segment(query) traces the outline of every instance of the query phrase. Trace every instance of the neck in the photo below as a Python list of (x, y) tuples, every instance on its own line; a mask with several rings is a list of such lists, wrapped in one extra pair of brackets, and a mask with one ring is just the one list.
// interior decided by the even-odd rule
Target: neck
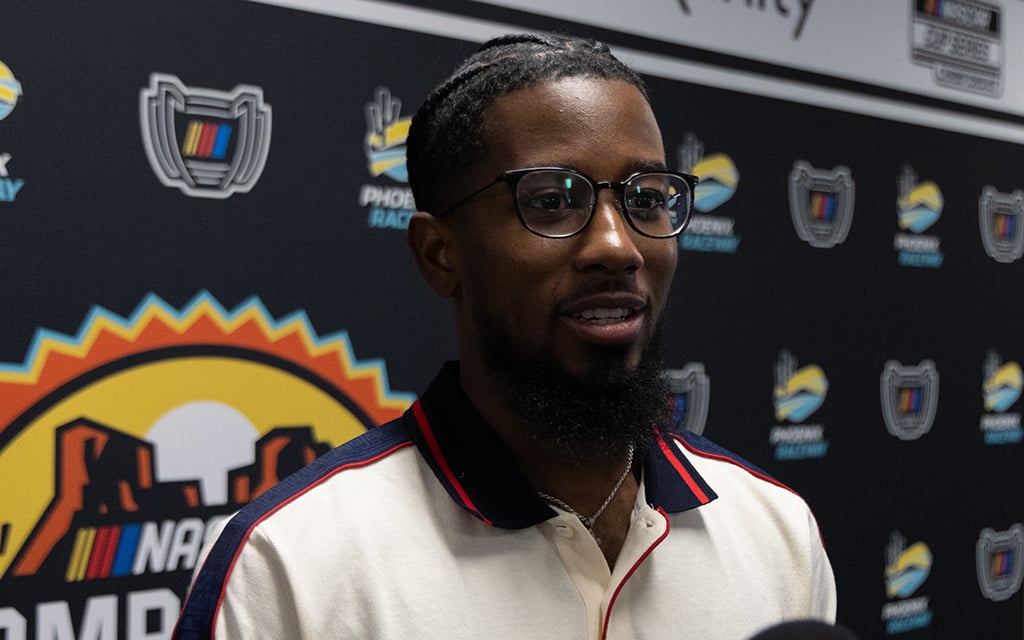
[(632, 460), (631, 473), (625, 470), (630, 450), (610, 452), (608, 456), (596, 459), (577, 459), (544, 446), (544, 434), (539, 434), (537, 427), (521, 417), (496, 381), (483, 370), (463, 365), (460, 370), (460, 382), (469, 400), (507, 448), (526, 478), (539, 493), (555, 497), (579, 513), (589, 517), (599, 510), (621, 478), (621, 484), (593, 526), (593, 532), (609, 565), (613, 567), (626, 535), (639, 486), (637, 472), (638, 460)]

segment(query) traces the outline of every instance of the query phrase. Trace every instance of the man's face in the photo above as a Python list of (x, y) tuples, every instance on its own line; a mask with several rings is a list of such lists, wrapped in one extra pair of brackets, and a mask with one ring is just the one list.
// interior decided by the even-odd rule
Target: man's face
[[(509, 187), (500, 183), (468, 202), (449, 218), (456, 240), (453, 253), (459, 283), (454, 294), (463, 360), (488, 361), (488, 340), (505, 354), (522, 354), (524, 361), (548, 361), (571, 377), (583, 379), (611, 370), (630, 371), (638, 366), (664, 308), (677, 261), (676, 239), (651, 239), (635, 232), (619, 210), (617, 193), (609, 189), (600, 190), (596, 211), (585, 229), (573, 237), (554, 239), (537, 236), (524, 228), (517, 217)], [(484, 114), (487, 156), (456, 185), (466, 193), (508, 170), (542, 166), (572, 168), (597, 181), (620, 181), (640, 170), (666, 168), (661, 135), (651, 109), (639, 91), (627, 82), (576, 77), (547, 82), (497, 98)]]

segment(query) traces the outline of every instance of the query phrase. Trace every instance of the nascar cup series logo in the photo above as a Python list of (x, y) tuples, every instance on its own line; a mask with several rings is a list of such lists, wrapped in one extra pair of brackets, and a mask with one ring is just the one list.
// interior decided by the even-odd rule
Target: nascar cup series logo
[(944, 199), (939, 187), (932, 181), (917, 184), (917, 176), (910, 166), (905, 166), (900, 175), (897, 190), (898, 224), (900, 229), (911, 233), (897, 232), (894, 237), (894, 248), (897, 252), (898, 262), (901, 266), (937, 268), (941, 267), (944, 257), (940, 249), (940, 237), (922, 234), (939, 220), (942, 214)]
[(740, 239), (734, 232), (735, 219), (719, 215), (708, 215), (735, 195), (739, 181), (739, 173), (733, 161), (728, 155), (721, 153), (705, 156), (702, 142), (692, 133), (688, 133), (678, 151), (680, 171), (693, 174), (699, 177), (700, 181), (695, 190), (694, 213), (685, 231), (679, 238), (680, 247), (686, 250), (731, 254), (736, 252)]
[(1024, 373), (1017, 362), (1002, 363), (998, 353), (990, 351), (984, 363), (982, 391), (985, 412), (980, 421), (980, 429), (983, 434), (985, 444), (993, 445), (1018, 443), (1024, 440), (1024, 429), (1022, 429), (1020, 413), (1008, 411), (1019, 399), (1024, 389)]
[(911, 29), (912, 45), (911, 50), (913, 62), (932, 68), (934, 80), (938, 85), (990, 96), (999, 96), (1003, 89), (1003, 11), (998, 5), (971, 0), (916, 0), (912, 2)]
[(406, 143), (412, 116), (401, 117), (401, 101), (393, 97), (389, 89), (385, 87), (378, 87), (375, 91), (373, 100), (365, 105), (367, 130), (363, 141), (369, 175), (375, 178), (383, 176), (389, 179), (389, 183), (367, 183), (362, 185), (359, 195), (359, 205), (368, 209), (368, 226), (372, 228), (403, 230), (407, 228), (409, 219), (416, 210), (411, 189), (407, 186)]
[(904, 366), (897, 361), (889, 361), (885, 363), (880, 379), (880, 392), (883, 418), (889, 433), (903, 441), (916, 440), (931, 429), (936, 413), (939, 391), (939, 375), (933, 361), (926, 360), (915, 366)]
[(855, 184), (848, 167), (840, 166), (830, 170), (820, 170), (801, 160), (795, 163), (789, 177), (789, 196), (791, 216), (798, 236), (815, 248), (830, 248), (845, 241), (851, 226), (854, 212)]
[(96, 307), (74, 336), (40, 330), (24, 363), (0, 363), (0, 494), (6, 497), (0, 517), (0, 592), (5, 593), (0, 628), (22, 630), (15, 637), (51, 637), (51, 630), (61, 629), (60, 638), (169, 637), (203, 541), (222, 519), (325, 451), (401, 413), (413, 397), (389, 390), (382, 362), (356, 362), (346, 333), (318, 336), (301, 310), (277, 320), (256, 297), (229, 311), (203, 292), (179, 311), (154, 295), (146, 298), (127, 319)]
[(205, 198), (224, 199), (235, 193), (248, 193), (261, 177), (268, 156), (271, 136), (271, 107), (264, 102), (262, 88), (241, 84), (229, 92), (186, 86), (174, 75), (155, 73), (150, 76), (150, 86), (140, 92), (140, 124), (144, 146), (153, 171), (163, 185), (177, 188), (189, 196)]
[(929, 609), (929, 600), (927, 596), (912, 597), (928, 578), (932, 567), (933, 557), (928, 545), (923, 542), (917, 542), (907, 547), (907, 540), (898, 532), (893, 532), (885, 551), (886, 565), (884, 571), (886, 594), (890, 601), (883, 606), (881, 618), (885, 625), (885, 631), (888, 636), (926, 627), (930, 625), (934, 613)]
[(689, 363), (682, 369), (665, 371), (670, 383), (670, 423), (675, 431), (687, 430), (698, 435), (703, 434), (709, 409), (710, 387), (710, 380), (702, 363)]
[(990, 528), (983, 529), (980, 533), (976, 546), (976, 564), (979, 586), (983, 595), (990, 600), (997, 602), (1007, 600), (1019, 591), (1024, 577), (1024, 525), (1017, 523), (1005, 531), (997, 532)]
[(771, 429), (769, 441), (775, 449), (775, 460), (786, 460), (823, 458), (827, 452), (829, 443), (824, 437), (824, 424), (802, 424), (807, 418), (821, 407), (827, 395), (829, 383), (824, 371), (817, 365), (807, 365), (798, 369), (796, 359), (788, 350), (782, 350), (775, 366), (775, 385), (773, 391), (773, 398), (776, 420), (786, 420), (789, 424), (776, 425)]
[(979, 226), (984, 249), (990, 257), (1001, 263), (1011, 263), (1021, 258), (1024, 253), (1024, 228), (1021, 223), (1024, 216), (1024, 191), (1016, 190), (1009, 194), (1001, 193), (991, 186), (984, 186), (979, 201)]

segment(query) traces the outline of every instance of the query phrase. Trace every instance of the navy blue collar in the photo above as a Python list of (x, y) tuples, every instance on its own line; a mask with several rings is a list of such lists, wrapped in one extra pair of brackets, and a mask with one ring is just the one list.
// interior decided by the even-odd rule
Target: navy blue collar
[[(557, 515), (531, 486), (497, 436), (477, 412), (466, 397), (460, 385), (458, 363), (448, 362), (442, 369), (422, 396), (403, 416), (408, 432), (439, 480), (454, 500), (487, 524), (510, 529), (527, 528)], [(658, 438), (643, 459), (646, 499), (653, 508), (675, 513), (695, 508), (714, 500), (717, 496), (675, 444), (672, 439), (689, 439), (687, 434), (671, 434)]]

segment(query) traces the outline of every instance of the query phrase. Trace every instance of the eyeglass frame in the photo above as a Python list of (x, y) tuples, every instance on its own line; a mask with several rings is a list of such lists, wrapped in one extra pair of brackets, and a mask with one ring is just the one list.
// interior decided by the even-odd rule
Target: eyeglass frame
[[(695, 198), (695, 190), (700, 180), (698, 176), (682, 172), (666, 170), (649, 170), (637, 171), (621, 181), (598, 181), (579, 171), (565, 167), (549, 166), (541, 166), (509, 170), (503, 172), (485, 186), (456, 201), (437, 214), (437, 218), (443, 218), (474, 198), (497, 184), (504, 182), (509, 186), (516, 214), (523, 226), (530, 232), (541, 237), (556, 239), (572, 237), (584, 231), (593, 218), (597, 208), (599, 192), (604, 189), (611, 189), (618, 194), (619, 209), (631, 228), (643, 236), (655, 239), (667, 239), (677, 237), (685, 230), (692, 218)], [(577, 230), (567, 234), (553, 235), (543, 233), (532, 228), (528, 225), (521, 212), (519, 200), (516, 196), (518, 184), (525, 176), (538, 171), (560, 171), (570, 173), (581, 177), (591, 186), (592, 200), (589, 213), (584, 223)], [(641, 176), (651, 174), (669, 175), (682, 179), (690, 191), (689, 202), (683, 224), (669, 235), (653, 235), (640, 229), (629, 212), (625, 199), (626, 184)]]

